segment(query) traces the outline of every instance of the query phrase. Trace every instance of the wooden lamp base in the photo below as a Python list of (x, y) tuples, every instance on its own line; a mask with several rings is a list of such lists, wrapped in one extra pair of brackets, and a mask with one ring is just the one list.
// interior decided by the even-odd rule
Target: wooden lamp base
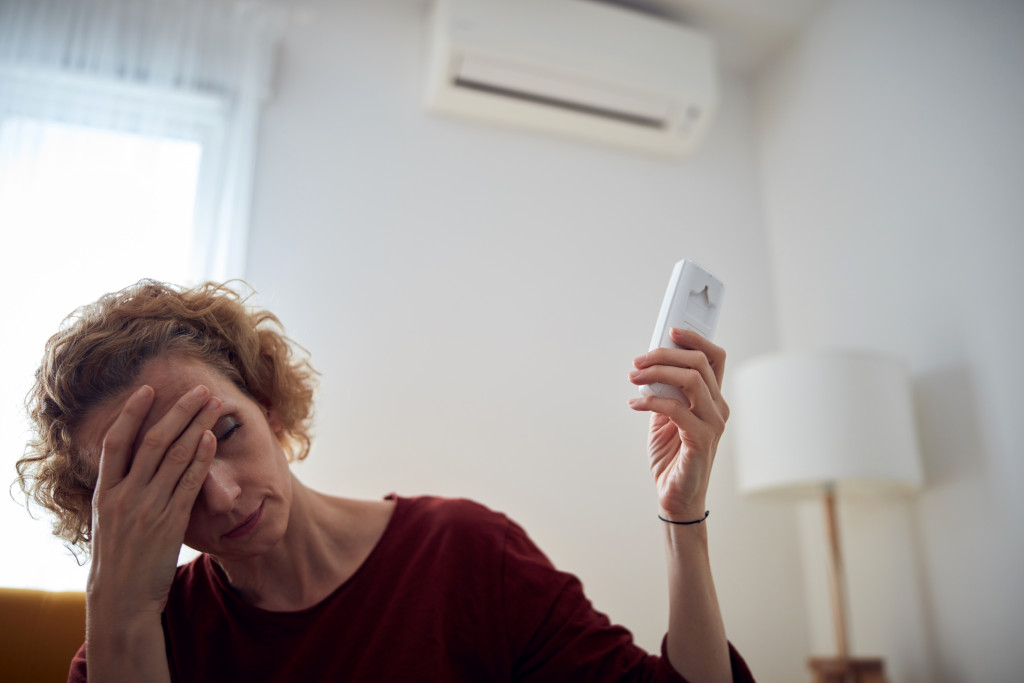
[(829, 574), (834, 623), (836, 633), (838, 657), (813, 657), (808, 660), (808, 665), (812, 672), (814, 683), (886, 683), (882, 658), (850, 657), (846, 631), (846, 618), (845, 595), (840, 547), (834, 486), (830, 484), (825, 487), (823, 499), (826, 517), (826, 524), (830, 553), (830, 569)]
[(808, 660), (808, 665), (813, 674), (813, 683), (887, 683), (884, 674), (883, 660), (879, 658), (865, 658), (813, 657)]

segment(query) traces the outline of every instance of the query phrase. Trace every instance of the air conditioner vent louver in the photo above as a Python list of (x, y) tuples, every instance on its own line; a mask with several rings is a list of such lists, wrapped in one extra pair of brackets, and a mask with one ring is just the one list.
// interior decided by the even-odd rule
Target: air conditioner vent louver
[(457, 69), (455, 85), (494, 94), (561, 108), (587, 114), (654, 128), (665, 128), (669, 113), (669, 104), (618, 92), (613, 87), (584, 82), (580, 79), (495, 63), (473, 57), (463, 57)]
[(566, 135), (671, 157), (682, 156), (692, 149), (709, 124), (716, 100), (713, 47), (707, 38), (688, 29), (585, 0), (438, 0), (435, 8), (427, 96), (428, 107), (436, 111)]

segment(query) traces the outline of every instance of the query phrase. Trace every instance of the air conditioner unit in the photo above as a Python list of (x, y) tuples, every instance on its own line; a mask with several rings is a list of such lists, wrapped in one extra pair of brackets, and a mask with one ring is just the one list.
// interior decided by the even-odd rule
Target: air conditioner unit
[(717, 99), (714, 46), (708, 37), (678, 24), (589, 0), (437, 0), (434, 6), (426, 104), (435, 111), (590, 140), (669, 157), (681, 157), (691, 150), (710, 125)]

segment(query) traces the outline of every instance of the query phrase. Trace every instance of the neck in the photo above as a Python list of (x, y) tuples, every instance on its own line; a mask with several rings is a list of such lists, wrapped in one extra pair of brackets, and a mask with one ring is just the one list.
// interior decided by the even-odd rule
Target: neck
[(293, 494), (287, 530), (279, 542), (269, 551), (256, 557), (240, 559), (213, 557), (223, 570), (229, 583), (247, 602), (271, 611), (296, 611), (315, 605), (349, 578), (369, 553), (366, 542), (367, 532), (365, 516), (360, 514), (362, 502), (327, 496), (306, 487), (293, 475), (292, 488)]

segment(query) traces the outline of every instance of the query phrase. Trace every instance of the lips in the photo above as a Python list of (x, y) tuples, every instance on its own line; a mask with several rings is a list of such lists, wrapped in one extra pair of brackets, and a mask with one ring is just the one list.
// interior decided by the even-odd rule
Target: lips
[(234, 539), (244, 536), (252, 531), (259, 523), (262, 517), (263, 508), (266, 501), (260, 503), (260, 507), (240, 524), (223, 535), (225, 539)]

